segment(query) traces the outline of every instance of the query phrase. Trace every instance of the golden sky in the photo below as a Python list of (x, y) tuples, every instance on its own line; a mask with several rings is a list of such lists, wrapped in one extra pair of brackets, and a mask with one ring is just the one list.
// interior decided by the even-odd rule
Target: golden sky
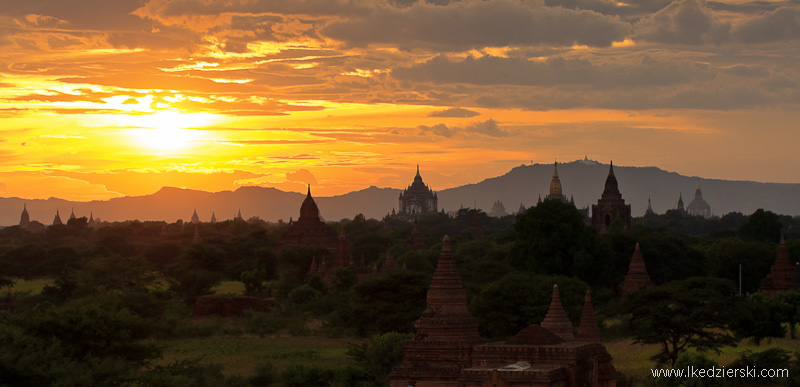
[(688, 175), (710, 178), (800, 183), (800, 65), (800, 3), (787, 1), (768, 2), (677, 0), (639, 0), (629, 3), (601, 0), (219, 0), (0, 0), (0, 197), (91, 199), (154, 193), (163, 185), (217, 191), (255, 184), (302, 192), (311, 183), (317, 195), (333, 195), (374, 186), (402, 188), (409, 184), (419, 163), (426, 182), (435, 190), (482, 181), (521, 164), (589, 158), (618, 165), (655, 166)]

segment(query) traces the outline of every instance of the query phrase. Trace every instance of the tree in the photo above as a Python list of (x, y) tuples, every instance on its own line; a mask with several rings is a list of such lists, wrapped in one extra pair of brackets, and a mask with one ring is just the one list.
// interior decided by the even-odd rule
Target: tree
[(514, 228), (517, 237), (508, 258), (510, 265), (518, 269), (551, 275), (577, 276), (588, 283), (595, 284), (606, 281), (610, 251), (601, 244), (594, 229), (585, 225), (583, 217), (573, 205), (556, 200), (546, 200), (536, 206), (531, 208), (524, 214), (518, 216)]
[(719, 353), (719, 348), (735, 344), (734, 338), (727, 330), (734, 304), (733, 295), (735, 289), (731, 281), (714, 278), (695, 277), (684, 280), (670, 282), (660, 286), (644, 289), (634, 293), (624, 301), (626, 310), (631, 314), (631, 325), (633, 329), (635, 342), (643, 344), (661, 344), (661, 350), (651, 358), (659, 364), (669, 361), (673, 367), (679, 355), (689, 348), (693, 348), (699, 351), (713, 350)]
[(396, 332), (383, 333), (372, 336), (370, 343), (363, 343), (359, 344), (347, 343), (347, 355), (353, 358), (378, 385), (386, 385), (389, 381), (388, 374), (394, 366), (400, 363), (404, 356), (403, 347), (404, 342), (412, 338), (412, 334), (404, 334)]
[(399, 272), (375, 279), (363, 281), (357, 284), (353, 288), (355, 296), (351, 304), (350, 315), (351, 325), (361, 334), (368, 332), (411, 332), (414, 321), (420, 317), (426, 305), (426, 295), (431, 279), (422, 273), (407, 271), (399, 271)]
[(479, 322), (481, 331), (492, 338), (504, 339), (514, 335), (523, 329), (534, 323), (540, 323), (544, 318), (549, 308), (552, 298), (554, 284), (558, 284), (562, 303), (572, 321), (577, 322), (580, 316), (586, 291), (589, 286), (577, 279), (560, 276), (539, 276), (522, 273), (511, 273), (499, 280), (486, 285), (477, 297), (470, 303), (469, 308), (471, 312)]
[(785, 337), (786, 331), (781, 323), (780, 312), (776, 298), (767, 297), (762, 294), (757, 293), (751, 297), (740, 301), (731, 321), (731, 327), (738, 339), (751, 338), (759, 346), (762, 339), (772, 337)]
[(758, 209), (748, 217), (748, 221), (741, 225), (739, 232), (744, 238), (765, 242), (777, 243), (780, 237), (782, 227), (779, 216), (773, 212), (762, 209)]
[(221, 272), (225, 256), (225, 252), (216, 247), (202, 243), (190, 246), (178, 260), (169, 270), (170, 275), (174, 281), (172, 288), (187, 304), (193, 304), (197, 297), (214, 293), (210, 290), (222, 280)]

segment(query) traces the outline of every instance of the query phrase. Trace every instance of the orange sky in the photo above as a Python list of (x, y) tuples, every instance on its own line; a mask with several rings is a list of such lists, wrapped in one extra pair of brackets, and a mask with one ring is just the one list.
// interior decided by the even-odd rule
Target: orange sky
[(630, 4), (597, 0), (427, 0), (310, 0), (283, 2), (260, 0), (210, 1), (202, 0), (33, 0), (1, 2), (0, 22), (0, 196), (89, 200), (151, 193), (166, 185), (214, 191), (231, 190), (244, 185), (261, 185), (302, 192), (309, 182), (320, 196), (339, 194), (372, 186), (401, 188), (409, 184), (419, 163), (426, 182), (435, 190), (481, 181), (524, 163), (589, 158), (620, 165), (657, 166), (680, 173), (711, 178), (800, 183), (800, 160), (795, 156), (800, 137), (800, 4), (783, 2), (723, 2), (644, 0)]

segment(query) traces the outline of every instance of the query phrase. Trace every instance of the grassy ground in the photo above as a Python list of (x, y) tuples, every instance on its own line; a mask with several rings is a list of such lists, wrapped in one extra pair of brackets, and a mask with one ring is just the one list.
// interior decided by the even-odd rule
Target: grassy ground
[(245, 291), (244, 283), (237, 281), (222, 281), (221, 283), (213, 288), (212, 289), (215, 293), (220, 295), (224, 294), (229, 295), (244, 295)]
[(15, 279), (16, 282), (12, 290), (14, 292), (26, 292), (32, 294), (39, 294), (45, 286), (53, 283), (53, 279), (32, 279), (34, 280)]
[[(654, 363), (649, 358), (657, 353), (661, 346), (656, 345), (646, 345), (634, 344), (632, 339), (624, 339), (616, 341), (604, 343), (608, 351), (613, 358), (613, 363), (616, 369), (626, 375), (644, 381), (652, 379), (650, 369), (655, 367)], [(748, 350), (752, 352), (760, 352), (776, 347), (788, 350), (792, 352), (800, 350), (800, 339), (792, 340), (788, 338), (765, 340), (758, 346), (747, 340), (741, 342), (735, 347), (722, 347), (720, 356), (713, 352), (708, 352), (707, 355), (721, 366), (727, 366), (742, 355), (742, 353)]]
[(294, 337), (287, 335), (278, 335), (261, 337), (248, 335), (232, 336), (228, 334), (210, 337), (179, 339), (162, 341), (164, 355), (161, 364), (168, 364), (175, 361), (200, 359), (204, 363), (213, 363), (222, 365), (224, 374), (250, 376), (258, 365), (268, 362), (273, 364), (277, 369), (282, 369), (289, 365), (298, 363), (325, 368), (336, 368), (354, 364), (350, 358), (346, 356), (346, 343), (359, 341), (355, 339), (328, 338), (311, 336), (301, 337)]

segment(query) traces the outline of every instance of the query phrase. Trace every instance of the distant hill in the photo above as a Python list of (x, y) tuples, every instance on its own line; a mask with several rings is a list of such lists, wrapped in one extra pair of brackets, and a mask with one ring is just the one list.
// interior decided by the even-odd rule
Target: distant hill
[[(91, 213), (106, 221), (145, 220), (188, 221), (196, 208), (202, 221), (208, 221), (213, 210), (218, 220), (232, 219), (240, 209), (244, 218), (256, 216), (269, 221), (296, 219), (305, 195), (266, 187), (242, 187), (234, 191), (211, 192), (165, 187), (152, 195), (117, 198), (103, 201), (75, 202), (53, 198), (45, 200), (25, 200), (17, 198), (0, 198), (0, 225), (17, 225), (22, 207), (26, 203), (31, 219), (50, 225), (58, 208), (62, 220), (66, 222), (73, 207), (77, 216), (87, 216)], [(544, 197), (548, 192), (553, 170), (552, 163), (516, 166), (506, 174), (477, 183), (438, 191), (439, 207), (451, 211), (475, 205), (488, 212), (495, 201), (500, 200), (508, 211), (517, 211), (520, 204), (529, 207), (536, 203), (539, 193)], [(709, 179), (700, 179), (700, 187), (714, 214), (720, 215), (734, 211), (749, 214), (761, 207), (780, 214), (800, 215), (800, 184), (763, 183)], [(653, 167), (630, 167), (614, 166), (622, 197), (632, 206), (633, 216), (641, 216), (646, 211), (648, 196), (652, 199), (653, 208), (658, 214), (675, 207), (680, 193), (686, 205), (693, 199), (698, 179)], [(332, 197), (315, 197), (323, 218), (331, 221), (350, 218), (361, 212), (368, 217), (380, 219), (398, 205), (399, 189), (370, 187), (366, 189)], [(565, 196), (573, 195), (578, 208), (596, 203), (602, 193), (609, 166), (588, 160), (559, 164), (558, 169)]]
[[(478, 183), (439, 191), (439, 203), (449, 210), (463, 207), (471, 207), (476, 203), (478, 208), (488, 211), (496, 200), (500, 200), (508, 211), (517, 211), (521, 203), (527, 208), (536, 203), (540, 193), (542, 197), (547, 195), (553, 172), (553, 164), (519, 165), (504, 175), (488, 179)], [(700, 179), (699, 183), (704, 199), (709, 203), (713, 214), (720, 215), (736, 211), (749, 214), (760, 208), (787, 215), (800, 215), (800, 184), (766, 183), (712, 179)], [(623, 198), (627, 204), (631, 204), (633, 216), (642, 216), (646, 210), (649, 197), (655, 213), (663, 213), (667, 210), (676, 208), (679, 195), (683, 197), (684, 204), (688, 205), (694, 197), (699, 178), (682, 175), (655, 167), (627, 167), (614, 165), (614, 169)], [(580, 160), (567, 163), (559, 163), (558, 170), (564, 193), (567, 197), (573, 196), (578, 207), (595, 205), (602, 194), (610, 165), (588, 160)]]

